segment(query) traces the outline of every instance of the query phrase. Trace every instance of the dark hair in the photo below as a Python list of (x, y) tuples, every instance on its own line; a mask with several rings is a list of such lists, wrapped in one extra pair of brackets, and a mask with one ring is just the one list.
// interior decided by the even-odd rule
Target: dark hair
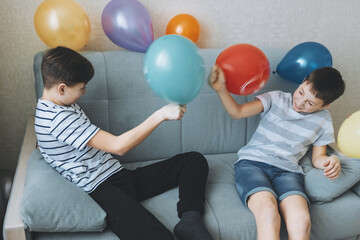
[(327, 105), (331, 103), (341, 96), (344, 92), (345, 88), (345, 84), (339, 71), (331, 67), (324, 67), (315, 70), (308, 75), (303, 81), (311, 85), (310, 90), (315, 97), (324, 101), (323, 106)]
[(77, 52), (71, 49), (64, 47), (58, 47), (47, 50), (43, 56), (41, 67), (41, 70), (43, 79), (44, 87), (48, 89), (59, 83), (64, 83), (68, 86), (73, 86), (79, 83), (86, 83), (91, 80), (94, 74), (94, 69), (91, 63), (84, 57)]

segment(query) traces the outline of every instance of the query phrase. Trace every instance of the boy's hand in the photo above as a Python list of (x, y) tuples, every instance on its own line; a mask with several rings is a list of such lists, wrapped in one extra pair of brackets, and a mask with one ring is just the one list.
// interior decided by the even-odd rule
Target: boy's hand
[(215, 65), (212, 69), (208, 77), (208, 82), (211, 87), (217, 92), (221, 92), (225, 90), (226, 90), (225, 80), (225, 76), (223, 71), (222, 70), (219, 66)]
[(332, 180), (336, 179), (340, 174), (341, 170), (341, 165), (339, 159), (334, 155), (330, 156), (328, 156), (325, 160), (323, 164), (324, 168), (324, 176), (331, 179)]
[(182, 118), (186, 111), (186, 105), (184, 105), (168, 104), (157, 111), (157, 114), (160, 119), (160, 120), (164, 121), (171, 120), (179, 120)]

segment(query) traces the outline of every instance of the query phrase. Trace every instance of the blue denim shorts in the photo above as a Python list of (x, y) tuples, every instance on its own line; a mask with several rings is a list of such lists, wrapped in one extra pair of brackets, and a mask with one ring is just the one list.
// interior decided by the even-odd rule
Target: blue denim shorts
[(269, 191), (277, 198), (279, 202), (288, 196), (293, 195), (298, 195), (302, 196), (309, 202), (304, 190), (304, 175), (300, 173), (295, 173), (275, 167), (265, 163), (248, 160), (240, 160), (234, 165), (236, 186), (242, 203), (247, 207), (247, 200), (254, 193), (262, 191)]

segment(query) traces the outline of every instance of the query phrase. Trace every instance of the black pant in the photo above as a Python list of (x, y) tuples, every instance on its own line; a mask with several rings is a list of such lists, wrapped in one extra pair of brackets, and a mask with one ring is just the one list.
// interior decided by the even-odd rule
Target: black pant
[(205, 186), (208, 174), (208, 165), (205, 157), (196, 151), (177, 155), (167, 160), (133, 170), (124, 169), (112, 176), (96, 188), (90, 195), (104, 210), (107, 214), (107, 224), (110, 228), (121, 240), (134, 239), (140, 240), (149, 239), (165, 240), (174, 239), (172, 233), (146, 209), (139, 203), (144, 200), (160, 194), (179, 185), (179, 202), (176, 204), (179, 218), (183, 212), (191, 210), (204, 214)]

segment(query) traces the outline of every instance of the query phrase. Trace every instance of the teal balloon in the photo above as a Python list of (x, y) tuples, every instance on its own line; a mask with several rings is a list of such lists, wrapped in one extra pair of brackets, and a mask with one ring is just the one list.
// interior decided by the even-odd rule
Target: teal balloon
[(326, 67), (332, 67), (332, 57), (330, 51), (323, 45), (319, 43), (315, 42), (304, 42), (292, 48), (285, 56), (278, 65), (276, 71), (278, 74), (286, 79), (296, 83), (301, 84), (305, 77), (306, 77), (313, 71), (319, 68)]
[(178, 35), (165, 35), (152, 43), (145, 54), (144, 63), (144, 74), (151, 89), (160, 97), (169, 102), (180, 104), (186, 104), (193, 100), (199, 93), (205, 81), (205, 72), (204, 61), (202, 57), (199, 53), (199, 49), (192, 41), (185, 37)]

